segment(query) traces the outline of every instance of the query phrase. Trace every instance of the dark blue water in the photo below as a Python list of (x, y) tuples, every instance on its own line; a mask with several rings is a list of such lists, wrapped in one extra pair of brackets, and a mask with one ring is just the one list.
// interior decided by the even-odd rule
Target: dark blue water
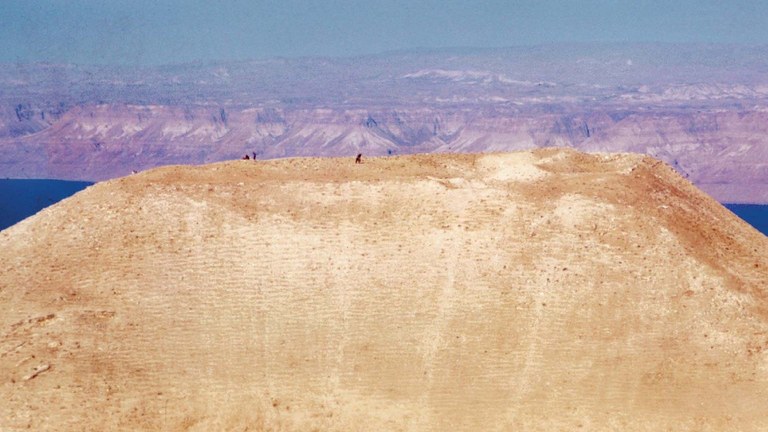
[[(91, 185), (91, 182), (84, 182), (53, 180), (0, 179), (0, 230), (4, 229), (73, 194)], [(768, 205), (736, 204), (724, 204), (727, 208), (753, 226), (768, 237)]]
[(759, 231), (768, 237), (768, 205), (740, 204), (723, 204), (731, 211), (754, 227)]
[(89, 182), (52, 180), (0, 179), (0, 230), (4, 229), (67, 197), (93, 184)]

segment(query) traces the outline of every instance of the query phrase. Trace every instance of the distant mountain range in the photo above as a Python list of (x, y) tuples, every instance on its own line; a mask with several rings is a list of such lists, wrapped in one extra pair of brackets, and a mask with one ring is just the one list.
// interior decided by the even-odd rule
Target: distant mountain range
[(768, 46), (633, 44), (589, 44), (487, 49), (467, 49), (396, 52), (356, 58), (300, 58), (212, 64), (190, 64), (143, 68), (38, 64), (0, 64), (0, 177), (102, 180), (163, 164), (195, 164), (253, 155), (257, 157), (382, 155), (424, 152), (467, 152), (512, 150), (552, 146), (573, 147), (587, 151), (638, 152), (661, 158), (722, 202), (768, 203)]

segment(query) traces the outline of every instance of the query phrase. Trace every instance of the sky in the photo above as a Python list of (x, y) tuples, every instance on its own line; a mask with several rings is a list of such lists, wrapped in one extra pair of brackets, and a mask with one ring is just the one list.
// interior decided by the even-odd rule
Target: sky
[(478, 47), (498, 47), (568, 42), (650, 42), (768, 44), (768, 0), (490, 0), (486, 1), (430, 0), (328, 0), (324, 1), (294, 0), (260, 1), (256, 0), (0, 0), (0, 63), (46, 62), (92, 64), (152, 65), (200, 61), (243, 60), (277, 57), (328, 56), (334, 57), (362, 55), (419, 48)]

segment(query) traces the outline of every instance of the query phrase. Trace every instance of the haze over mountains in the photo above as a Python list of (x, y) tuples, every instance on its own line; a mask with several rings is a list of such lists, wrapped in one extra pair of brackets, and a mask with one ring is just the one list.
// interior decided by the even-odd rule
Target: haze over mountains
[(102, 180), (163, 164), (212, 162), (254, 153), (260, 158), (295, 156), (379, 155), (424, 152), (468, 152), (510, 150), (551, 146), (568, 146), (589, 151), (626, 151), (646, 153), (664, 160), (703, 189), (723, 202), (768, 203), (768, 46), (635, 44), (631, 45), (583, 44), (493, 49), (469, 49), (397, 52), (365, 57), (284, 59), (214, 64), (188, 64), (136, 69), (117, 67), (40, 64), (0, 66), (0, 177)]

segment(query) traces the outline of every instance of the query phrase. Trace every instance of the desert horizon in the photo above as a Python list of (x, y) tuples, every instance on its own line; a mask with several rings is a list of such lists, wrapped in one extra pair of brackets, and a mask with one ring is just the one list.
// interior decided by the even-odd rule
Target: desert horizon
[(570, 147), (589, 152), (640, 152), (665, 161), (721, 202), (768, 204), (768, 165), (766, 116), (768, 112), (767, 45), (562, 43), (504, 48), (401, 51), (357, 57), (315, 57), (187, 63), (163, 66), (140, 66), (0, 63), (0, 149), (0, 177), (100, 181), (167, 164), (197, 164), (235, 159), (247, 154), (263, 159), (299, 156), (350, 156), (360, 152), (372, 156), (424, 153), (466, 153), (510, 151), (550, 147)]
[(549, 0), (467, 2), (463, 0), (282, 2), (7, 0), (0, 3), (0, 345), (0, 431), (38, 430), (351, 432), (356, 431), (768, 431), (768, 391), (768, 25), (768, 2), (703, 0), (625, 2)]

